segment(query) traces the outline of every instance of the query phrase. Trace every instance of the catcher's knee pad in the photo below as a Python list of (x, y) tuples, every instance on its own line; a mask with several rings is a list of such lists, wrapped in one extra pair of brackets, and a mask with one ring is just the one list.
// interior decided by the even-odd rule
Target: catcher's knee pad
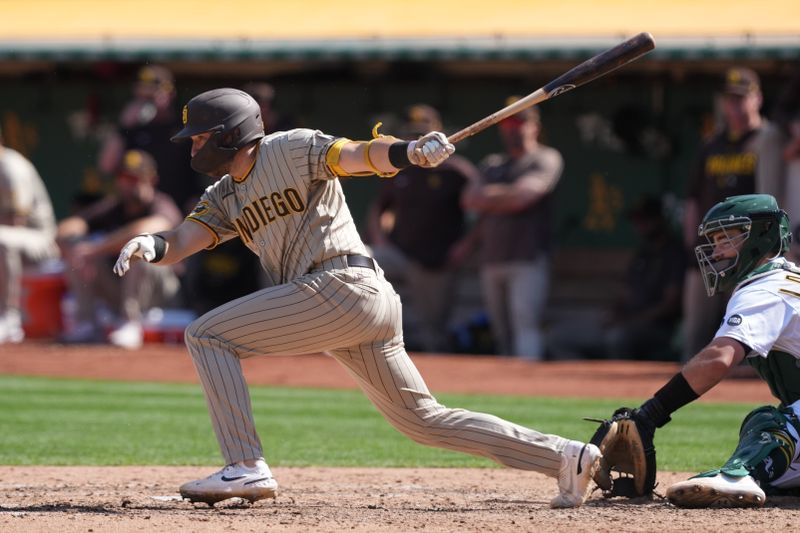
[(731, 457), (720, 470), (724, 473), (737, 476), (751, 475), (764, 486), (777, 479), (786, 471), (791, 463), (795, 453), (796, 441), (788, 429), (789, 425), (797, 426), (797, 420), (790, 410), (783, 411), (771, 406), (763, 406), (749, 413), (744, 420), (740, 429), (738, 446)]

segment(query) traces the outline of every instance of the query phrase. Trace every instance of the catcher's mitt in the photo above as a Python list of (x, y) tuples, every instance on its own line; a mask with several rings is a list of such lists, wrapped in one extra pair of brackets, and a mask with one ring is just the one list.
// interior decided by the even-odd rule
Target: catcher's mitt
[(595, 481), (603, 491), (604, 496), (608, 498), (618, 496), (632, 498), (644, 496), (651, 497), (655, 486), (656, 470), (656, 453), (653, 441), (655, 427), (652, 421), (637, 409), (623, 407), (616, 410), (609, 420), (594, 420), (602, 423), (590, 441), (602, 451), (604, 461), (602, 467), (595, 476)]

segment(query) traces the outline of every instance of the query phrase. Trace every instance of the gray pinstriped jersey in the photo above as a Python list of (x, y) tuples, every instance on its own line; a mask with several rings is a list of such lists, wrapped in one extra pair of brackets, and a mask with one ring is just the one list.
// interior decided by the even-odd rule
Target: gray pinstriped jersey
[(272, 285), (285, 283), (306, 273), (326, 259), (346, 254), (367, 254), (346, 203), (339, 180), (328, 170), (325, 160), (327, 149), (336, 139), (317, 130), (296, 129), (270, 135), (260, 141), (254, 167), (244, 179), (237, 181), (227, 175), (208, 187), (188, 219), (201, 223), (214, 233), (216, 240), (213, 246), (238, 236), (246, 246), (258, 255)]

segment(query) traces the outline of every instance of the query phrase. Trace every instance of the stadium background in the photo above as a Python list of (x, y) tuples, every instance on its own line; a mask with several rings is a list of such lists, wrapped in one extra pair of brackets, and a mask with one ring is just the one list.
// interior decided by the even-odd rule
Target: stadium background
[[(65, 216), (69, 199), (81, 185), (99, 184), (95, 161), (103, 128), (112, 126), (140, 64), (162, 63), (174, 71), (181, 102), (203, 89), (258, 80), (275, 84), (279, 110), (291, 112), (306, 125), (355, 138), (366, 137), (375, 120), (412, 102), (426, 101), (440, 109), (451, 132), (500, 107), (508, 95), (529, 92), (580, 61), (640, 31), (653, 32), (659, 47), (646, 57), (605, 78), (542, 105), (547, 141), (564, 152), (567, 166), (557, 194), (559, 246), (583, 260), (574, 267), (583, 276), (601, 273), (632, 244), (633, 235), (624, 221), (624, 209), (642, 193), (666, 194), (675, 221), (680, 219), (680, 193), (695, 150), (716, 119), (713, 97), (725, 69), (735, 64), (753, 67), (762, 77), (766, 111), (800, 60), (800, 3), (789, 1), (572, 1), (560, 2), (497, 0), (490, 2), (455, 1), (357, 2), (196, 1), (0, 0), (0, 123), (9, 144), (32, 158), (49, 187), (59, 216)], [(213, 514), (175, 506), (170, 501), (152, 502), (149, 491), (174, 492), (174, 480), (206, 471), (196, 468), (182, 472), (142, 468), (133, 475), (113, 468), (90, 470), (0, 467), (5, 500), (0, 503), (0, 523), (3, 530), (60, 529), (208, 529), (334, 530), (393, 531), (424, 526), (432, 530), (560, 530), (579, 531), (710, 530), (743, 531), (784, 527), (795, 518), (796, 502), (743, 515), (731, 510), (694, 514), (654, 505), (595, 505), (565, 515), (519, 502), (544, 502), (552, 487), (548, 480), (523, 477), (514, 471), (480, 472), (480, 481), (471, 481), (469, 471), (392, 473), (282, 470), (290, 494), (277, 505), (244, 512), (225, 509)], [(145, 367), (171, 380), (163, 366), (189, 364), (178, 347), (163, 347), (167, 354), (144, 352), (134, 357), (103, 350), (77, 354), (85, 364), (77, 367), (74, 352), (59, 352), (57, 346), (27, 344), (14, 355), (4, 347), (0, 374), (59, 376), (80, 367), (83, 375), (118, 380), (141, 358)], [(640, 363), (633, 371), (597, 363), (576, 373), (596, 380), (579, 385), (585, 392), (607, 390), (609, 376), (624, 375), (632, 387), (638, 375), (651, 380), (643, 387), (622, 393), (639, 396), (677, 369), (673, 364)], [(517, 394), (544, 394), (535, 378), (557, 383), (572, 366), (548, 366), (555, 374), (539, 373), (530, 362), (481, 360), (477, 382), (484, 383), (488, 367), (499, 385), (509, 384), (503, 375), (522, 377)], [(366, 204), (378, 185), (375, 179), (355, 179), (344, 185), (355, 217), (363, 225)], [(500, 147), (494, 132), (487, 131), (458, 147), (473, 161)], [(436, 385), (461, 382), (452, 370), (468, 371), (466, 359), (442, 359)], [(723, 387), (741, 401), (765, 401), (763, 386), (751, 397), (735, 381)], [(277, 384), (294, 384), (288, 376), (303, 376), (301, 361), (278, 372)], [(24, 422), (8, 412), (0, 431), (9, 435)], [(665, 486), (687, 474), (668, 472), (661, 478)], [(275, 361), (252, 361), (275, 372)], [(117, 376), (92, 372), (117, 368)]]
[[(409, 103), (427, 102), (440, 109), (451, 132), (501, 107), (510, 94), (526, 94), (573, 65), (637, 32), (649, 31), (656, 37), (657, 49), (642, 59), (586, 87), (542, 106), (547, 141), (563, 152), (567, 167), (557, 195), (557, 225), (561, 247), (618, 247), (630, 244), (632, 232), (621, 220), (625, 206), (644, 193), (667, 193), (676, 219), (685, 176), (700, 139), (714, 124), (713, 96), (724, 70), (732, 64), (750, 65), (762, 75), (766, 112), (800, 56), (800, 39), (793, 23), (800, 13), (797, 2), (778, 0), (767, 1), (639, 2), (616, 0), (600, 3), (583, 0), (557, 3), (505, 0), (489, 2), (337, 2), (305, 1), (301, 3), (238, 0), (222, 3), (178, 1), (0, 1), (0, 120), (9, 143), (33, 159), (50, 188), (59, 217), (65, 215), (69, 200), (82, 183), (96, 184), (95, 156), (103, 129), (113, 124), (138, 67), (145, 62), (161, 63), (175, 71), (180, 102), (207, 88), (265, 79), (277, 88), (277, 107), (296, 116), (303, 124), (353, 138), (366, 138), (376, 119), (387, 119), (383, 130), (391, 131), (391, 116)], [(357, 221), (363, 225), (366, 202), (378, 186), (377, 180), (352, 180), (346, 184), (349, 201)], [(489, 130), (459, 145), (460, 152), (475, 160), (500, 147), (497, 135)]]

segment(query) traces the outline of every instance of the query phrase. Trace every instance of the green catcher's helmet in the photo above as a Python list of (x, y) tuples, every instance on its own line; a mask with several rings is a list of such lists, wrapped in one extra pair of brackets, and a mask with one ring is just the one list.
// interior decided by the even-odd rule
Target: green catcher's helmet
[[(708, 296), (731, 289), (748, 276), (763, 258), (777, 257), (788, 250), (791, 239), (791, 233), (788, 215), (780, 209), (774, 197), (766, 194), (752, 194), (730, 197), (712, 207), (705, 216), (698, 230), (699, 235), (707, 239), (708, 243), (696, 247), (695, 252), (701, 271)], [(721, 248), (737, 250), (733, 257), (715, 257), (715, 251)], [(718, 231), (723, 233), (713, 238)]]

